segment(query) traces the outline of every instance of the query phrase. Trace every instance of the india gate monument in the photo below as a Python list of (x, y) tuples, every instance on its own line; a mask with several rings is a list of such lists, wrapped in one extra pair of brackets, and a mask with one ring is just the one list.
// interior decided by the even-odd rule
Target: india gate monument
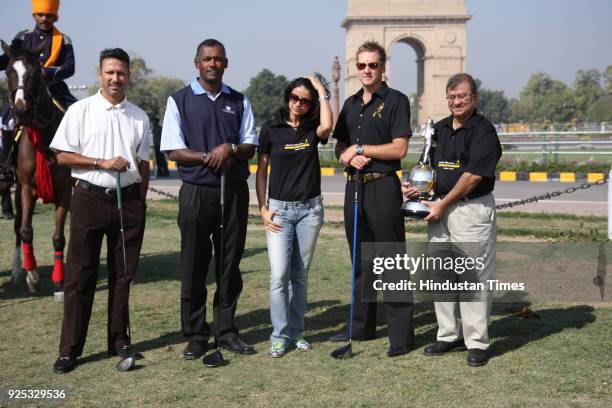
[(390, 86), (394, 86), (394, 74), (389, 68), (389, 63), (393, 58), (391, 51), (393, 45), (399, 42), (411, 45), (417, 56), (417, 93), (420, 103), (418, 123), (424, 124), (428, 116), (436, 121), (448, 115), (448, 109), (444, 99), (446, 82), (451, 75), (467, 70), (466, 22), (472, 17), (467, 14), (465, 0), (348, 0), (347, 14), (341, 25), (346, 29), (345, 93), (346, 97), (355, 93), (361, 86), (355, 65), (355, 53), (360, 44), (367, 40), (374, 40), (380, 43), (386, 50), (388, 57), (386, 76)]

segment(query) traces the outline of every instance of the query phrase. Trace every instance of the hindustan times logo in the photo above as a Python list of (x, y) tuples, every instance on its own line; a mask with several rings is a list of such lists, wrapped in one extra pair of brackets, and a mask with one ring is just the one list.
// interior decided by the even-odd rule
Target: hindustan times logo
[(485, 262), (486, 254), (482, 257), (463, 257), (449, 256), (445, 257), (420, 255), (416, 257), (410, 256), (406, 254), (397, 254), (392, 257), (375, 257), (373, 260), (373, 273), (379, 275), (388, 270), (405, 270), (410, 272), (410, 274), (414, 274), (421, 270), (453, 271), (458, 274), (462, 274), (467, 271), (478, 270), (483, 270), (485, 267)]

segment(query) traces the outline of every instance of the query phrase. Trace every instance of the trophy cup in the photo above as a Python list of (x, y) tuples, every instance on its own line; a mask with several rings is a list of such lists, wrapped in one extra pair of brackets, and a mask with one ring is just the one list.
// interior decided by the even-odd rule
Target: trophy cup
[(423, 200), (431, 200), (433, 197), (433, 190), (435, 179), (434, 169), (431, 165), (431, 160), (430, 156), (432, 145), (432, 139), (434, 134), (433, 121), (430, 117), (425, 127), (424, 134), (425, 144), (418, 165), (414, 167), (411, 171), (408, 181), (419, 191), (419, 195), (415, 198), (407, 200), (401, 205), (401, 211), (404, 216), (409, 218), (421, 220), (426, 217), (430, 212), (429, 208), (420, 202)]

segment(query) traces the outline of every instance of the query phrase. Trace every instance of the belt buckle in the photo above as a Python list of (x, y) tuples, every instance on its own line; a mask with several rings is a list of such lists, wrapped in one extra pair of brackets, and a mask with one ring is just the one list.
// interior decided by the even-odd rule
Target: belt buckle
[(104, 191), (104, 194), (110, 196), (111, 196), (114, 189), (110, 188), (106, 188)]

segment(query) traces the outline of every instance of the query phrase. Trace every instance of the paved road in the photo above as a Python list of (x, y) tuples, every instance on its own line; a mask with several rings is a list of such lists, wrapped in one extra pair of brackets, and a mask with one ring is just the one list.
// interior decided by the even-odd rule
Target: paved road
[[(579, 190), (574, 193), (562, 195), (556, 198), (535, 203), (514, 207), (512, 211), (525, 211), (530, 212), (543, 211), (565, 213), (603, 215), (607, 215), (607, 184), (592, 187), (585, 190)], [(581, 182), (575, 183), (545, 182), (539, 183), (523, 181), (516, 182), (497, 182), (495, 190), (496, 201), (500, 204), (549, 192), (566, 190), (566, 188), (579, 186)], [(343, 205), (345, 180), (343, 176), (337, 176), (322, 177), (322, 188), (325, 204), (330, 205)], [(177, 195), (181, 183), (174, 172), (172, 178), (155, 179), (150, 181), (152, 187)], [(251, 193), (251, 203), (256, 203), (254, 175), (249, 178), (249, 186)], [(159, 198), (159, 195), (151, 194), (151, 198)]]

